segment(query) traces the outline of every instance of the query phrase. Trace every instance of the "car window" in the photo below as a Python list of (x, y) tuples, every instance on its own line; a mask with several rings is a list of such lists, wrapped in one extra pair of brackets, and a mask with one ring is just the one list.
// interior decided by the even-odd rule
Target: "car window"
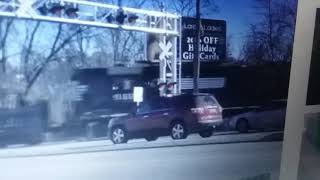
[(167, 108), (167, 102), (165, 98), (154, 98), (156, 99), (152, 99), (150, 102), (150, 109), (153, 110), (160, 110), (166, 108)]
[(142, 103), (141, 105), (137, 107), (137, 113), (139, 114), (143, 113), (147, 113), (151, 111), (151, 108), (149, 104), (147, 103)]
[(205, 99), (205, 101), (207, 101), (213, 104), (213, 105), (217, 105), (218, 103), (216, 99), (212, 96), (206, 96)]
[(196, 98), (196, 102), (197, 106), (212, 106), (217, 105), (217, 103), (214, 99), (213, 97), (209, 96), (199, 96)]
[(172, 107), (181, 108), (191, 108), (195, 106), (194, 103), (195, 103), (193, 98), (191, 97), (193, 96), (178, 96), (174, 98), (173, 97), (170, 101), (169, 99), (167, 103), (172, 109)]

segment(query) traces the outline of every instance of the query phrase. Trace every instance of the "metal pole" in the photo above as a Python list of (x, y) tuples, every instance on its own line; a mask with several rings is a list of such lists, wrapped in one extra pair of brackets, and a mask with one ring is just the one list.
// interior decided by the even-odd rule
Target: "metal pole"
[(197, 27), (197, 34), (196, 43), (197, 41), (195, 48), (196, 55), (193, 64), (193, 75), (194, 93), (199, 93), (198, 83), (199, 79), (200, 67), (200, 47), (200, 26), (201, 22), (200, 15), (200, 0), (196, 0), (196, 9)]
[(179, 68), (179, 84), (178, 84), (179, 86), (178, 93), (181, 94), (182, 77), (182, 39), (181, 41), (182, 37), (181, 35), (182, 33), (182, 21), (180, 18), (179, 23), (179, 30), (180, 34), (179, 39), (179, 64), (178, 62)]
[[(160, 83), (167, 83), (167, 77), (166, 79), (167, 71), (167, 58), (163, 58), (165, 59), (159, 59), (159, 68)], [(167, 39), (165, 34), (161, 35), (160, 36), (160, 42), (164, 42), (165, 44), (167, 43)], [(165, 31), (166, 27), (165, 25), (166, 23), (165, 18), (162, 18), (161, 21), (160, 25)], [(160, 96), (165, 96), (166, 94), (166, 85), (163, 86), (165, 86), (163, 90), (162, 88), (160, 91)], [(160, 6), (161, 13), (165, 11), (164, 3), (161, 3)]]
[[(114, 49), (115, 47), (114, 54), (115, 52), (114, 59), (114, 64), (120, 63), (122, 59), (120, 61), (119, 56), (119, 47), (120, 35), (121, 31), (120, 33), (120, 29), (119, 27), (116, 31), (115, 38), (116, 43)], [(122, 0), (118, 0), (118, 5), (120, 11), (122, 8)]]

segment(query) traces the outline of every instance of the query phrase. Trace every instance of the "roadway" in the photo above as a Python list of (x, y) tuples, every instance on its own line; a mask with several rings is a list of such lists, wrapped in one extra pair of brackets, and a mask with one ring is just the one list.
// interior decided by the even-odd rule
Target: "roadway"
[(263, 176), (267, 179), (278, 180), (282, 142), (280, 141), (273, 141), (280, 137), (281, 133), (251, 133), (242, 135), (236, 134), (221, 134), (207, 139), (203, 139), (196, 135), (192, 135), (188, 139), (179, 141), (173, 141), (169, 137), (165, 137), (153, 142), (147, 142), (144, 140), (132, 140), (128, 144), (118, 145), (113, 145), (108, 141), (104, 140), (84, 141), (74, 141), (45, 143), (41, 145), (32, 147), (22, 146), (15, 146), (5, 149), (0, 150), (0, 180), (18, 180), (25, 179), (36, 180), (40, 179), (53, 180), (86, 180), (90, 179), (95, 180), (118, 179), (150, 179), (154, 180), (167, 179), (195, 180), (193, 179), (241, 180), (241, 178)]

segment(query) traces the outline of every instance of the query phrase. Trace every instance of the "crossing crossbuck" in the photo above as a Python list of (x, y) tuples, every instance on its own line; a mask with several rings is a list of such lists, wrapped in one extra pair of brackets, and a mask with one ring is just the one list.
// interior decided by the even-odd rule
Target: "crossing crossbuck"
[(160, 60), (166, 60), (172, 56), (173, 56), (174, 53), (172, 51), (172, 49), (171, 51), (173, 45), (172, 44), (170, 41), (166, 43), (167, 42), (163, 41), (159, 43), (159, 45), (162, 51), (159, 57)]

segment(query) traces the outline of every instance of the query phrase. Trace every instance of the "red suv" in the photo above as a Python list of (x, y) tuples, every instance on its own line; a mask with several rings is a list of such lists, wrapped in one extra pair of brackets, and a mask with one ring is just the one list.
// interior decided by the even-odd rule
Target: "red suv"
[(223, 121), (222, 116), (222, 108), (214, 97), (214, 96), (207, 94), (199, 94), (195, 95), (182, 95), (171, 97), (160, 97), (149, 100), (141, 104), (134, 112), (127, 116), (111, 119), (108, 125), (109, 136), (114, 144), (126, 143), (129, 139), (144, 138), (149, 141), (154, 141), (160, 136), (165, 136), (170, 135), (174, 139), (184, 139), (191, 133), (199, 133), (201, 137), (210, 137), (213, 133), (213, 129)]

